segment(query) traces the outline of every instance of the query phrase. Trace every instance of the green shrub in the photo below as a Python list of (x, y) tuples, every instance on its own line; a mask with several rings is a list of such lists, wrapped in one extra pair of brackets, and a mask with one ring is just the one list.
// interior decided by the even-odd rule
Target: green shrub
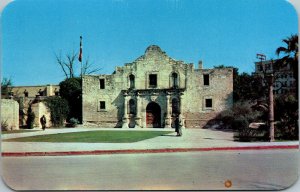
[(66, 127), (76, 127), (77, 124), (79, 124), (79, 121), (75, 118), (71, 118), (67, 124), (66, 123)]
[(278, 140), (299, 140), (299, 135), (298, 124), (291, 125), (290, 123), (280, 122), (275, 125), (275, 138)]
[(240, 130), (248, 128), (249, 124), (248, 120), (244, 117), (242, 116), (240, 117), (239, 117), (235, 119), (232, 121), (232, 126), (231, 124), (232, 129), (236, 130)]
[(56, 127), (63, 126), (63, 124), (66, 119), (69, 112), (68, 102), (64, 99), (59, 97), (48, 97), (48, 98), (44, 100), (44, 101), (46, 105), (50, 110), (51, 114), (51, 121), (53, 126)]
[(235, 132), (234, 137), (234, 139), (240, 141), (244, 142), (257, 141), (268, 141), (269, 139), (269, 132), (263, 129), (258, 129), (246, 128), (242, 128)]
[(220, 114), (218, 118), (223, 124), (224, 125), (227, 127), (231, 127), (231, 125), (235, 117), (234, 118), (234, 114), (232, 110), (226, 110), (224, 111)]
[(226, 110), (221, 112), (216, 119), (222, 122), (224, 128), (230, 128), (236, 130), (240, 128), (238, 127), (248, 127), (249, 123), (254, 122), (260, 120), (262, 116), (262, 112), (256, 110), (252, 108), (253, 104), (251, 102), (247, 101), (243, 101), (243, 102), (236, 102), (231, 110)]

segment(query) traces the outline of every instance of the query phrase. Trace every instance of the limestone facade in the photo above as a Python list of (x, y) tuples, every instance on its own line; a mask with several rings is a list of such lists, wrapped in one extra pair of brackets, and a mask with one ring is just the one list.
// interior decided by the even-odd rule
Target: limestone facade
[(1, 99), (1, 123), (4, 123), (4, 121), (7, 125), (9, 130), (18, 130), (19, 128), (19, 106), (18, 102), (13, 100), (7, 99)]
[(132, 62), (116, 68), (112, 75), (89, 75), (83, 76), (83, 88), (82, 92), (83, 102), (83, 123), (95, 123), (103, 127), (140, 127), (144, 128), (151, 127), (172, 127), (174, 117), (180, 113), (183, 117), (187, 128), (200, 127), (204, 126), (206, 122), (214, 117), (221, 111), (232, 107), (233, 102), (232, 98), (233, 88), (233, 68), (215, 69), (202, 69), (202, 62), (199, 62), (199, 66), (196, 70), (193, 64), (175, 60), (170, 57), (157, 46), (153, 45), (147, 48), (144, 55)]

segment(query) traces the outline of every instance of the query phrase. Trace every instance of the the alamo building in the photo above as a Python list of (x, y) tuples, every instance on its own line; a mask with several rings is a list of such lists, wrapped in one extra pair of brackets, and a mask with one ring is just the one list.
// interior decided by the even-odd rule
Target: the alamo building
[(168, 128), (173, 127), (173, 123), (174, 116), (181, 114), (184, 120), (186, 128), (203, 127), (208, 121), (216, 116), (221, 111), (232, 107), (233, 101), (232, 95), (233, 91), (233, 68), (225, 68), (203, 69), (201, 60), (196, 69), (193, 64), (175, 60), (170, 57), (157, 46), (153, 45), (148, 47), (143, 55), (132, 62), (116, 68), (112, 74), (108, 75), (89, 75), (83, 76), (83, 123), (92, 123), (97, 124), (103, 127), (144, 128)]

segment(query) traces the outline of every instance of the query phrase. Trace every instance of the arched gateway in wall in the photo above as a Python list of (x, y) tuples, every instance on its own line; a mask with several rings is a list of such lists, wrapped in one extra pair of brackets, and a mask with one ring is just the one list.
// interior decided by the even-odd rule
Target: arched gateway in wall
[(146, 127), (149, 128), (157, 128), (161, 127), (161, 110), (160, 106), (156, 103), (155, 102), (151, 102), (147, 105), (146, 110)]

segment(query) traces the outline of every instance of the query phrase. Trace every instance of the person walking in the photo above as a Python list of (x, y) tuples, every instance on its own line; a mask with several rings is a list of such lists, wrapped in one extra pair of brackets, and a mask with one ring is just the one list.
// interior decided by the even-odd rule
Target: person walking
[(42, 125), (42, 129), (45, 130), (46, 126), (46, 119), (45, 115), (43, 115), (40, 120), (40, 122)]
[(176, 136), (182, 136), (182, 119), (180, 115), (181, 114), (178, 114), (175, 119), (175, 130), (177, 134)]

